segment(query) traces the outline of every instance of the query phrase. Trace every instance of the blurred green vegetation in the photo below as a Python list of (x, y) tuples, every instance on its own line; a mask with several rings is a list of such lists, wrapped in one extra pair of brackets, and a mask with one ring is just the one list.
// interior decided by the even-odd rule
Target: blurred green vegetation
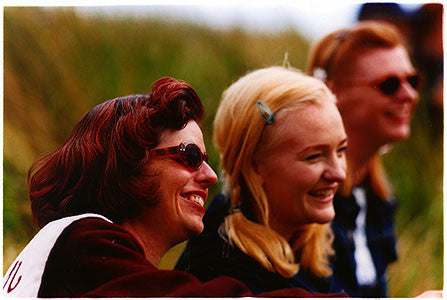
[[(171, 76), (188, 82), (195, 88), (205, 105), (206, 117), (203, 124), (205, 141), (213, 169), (218, 169), (219, 160), (211, 142), (212, 122), (222, 91), (240, 76), (250, 70), (282, 63), (286, 52), (291, 66), (303, 69), (310, 44), (299, 33), (291, 29), (275, 34), (247, 32), (239, 28), (217, 30), (170, 19), (92, 16), (79, 15), (73, 8), (4, 7), (4, 108), (3, 255), (5, 272), (15, 257), (38, 230), (33, 224), (27, 192), (26, 173), (31, 164), (40, 154), (52, 151), (67, 138), (76, 122), (94, 105), (118, 96), (148, 92), (156, 79), (163, 76)], [(443, 280), (442, 181), (442, 136), (438, 133), (433, 135), (426, 103), (421, 100), (414, 123), (413, 135), (410, 139), (398, 145), (384, 158), (400, 202), (397, 221), (399, 235), (400, 259), (390, 270), (391, 296), (409, 297), (428, 289), (441, 289)], [(184, 245), (182, 244), (170, 250), (160, 264), (160, 268), (172, 268)], [(210, 199), (221, 188), (217, 185), (210, 192)]]

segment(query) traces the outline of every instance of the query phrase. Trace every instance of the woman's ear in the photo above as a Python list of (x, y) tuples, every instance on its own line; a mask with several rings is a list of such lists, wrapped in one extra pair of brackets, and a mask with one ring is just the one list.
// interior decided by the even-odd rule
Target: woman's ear
[(251, 165), (253, 172), (255, 180), (257, 181), (260, 186), (263, 186), (264, 182), (264, 180), (262, 176), (261, 177), (260, 167), (259, 163), (254, 159), (252, 159)]
[(335, 93), (335, 85), (334, 81), (330, 80), (327, 80), (325, 83), (328, 88), (334, 93)]

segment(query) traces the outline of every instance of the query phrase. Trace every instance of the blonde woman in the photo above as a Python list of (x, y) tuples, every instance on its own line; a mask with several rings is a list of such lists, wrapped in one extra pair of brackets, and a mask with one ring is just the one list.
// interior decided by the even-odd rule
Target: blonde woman
[(364, 21), (351, 28), (338, 30), (329, 34), (316, 43), (311, 51), (307, 68), (309, 73), (317, 75), (322, 79), (337, 97), (337, 105), (341, 113), (349, 140), (349, 148), (347, 152), (348, 172), (347, 179), (334, 201), (336, 216), (332, 224), (335, 237), (334, 246), (336, 253), (334, 267), (334, 277), (348, 294), (355, 297), (387, 297), (386, 267), (397, 258), (393, 218), (395, 207), (395, 201), (381, 163), (380, 153), (384, 146), (406, 139), (410, 133), (410, 122), (417, 103), (420, 78), (412, 64), (404, 44), (396, 28), (389, 24), (370, 21)]
[(252, 72), (240, 78), (224, 92), (214, 123), (214, 143), (221, 156), (221, 165), (225, 186), (224, 191), (213, 200), (204, 218), (205, 229), (203, 233), (190, 241), (176, 268), (190, 271), (204, 281), (220, 275), (227, 275), (241, 280), (255, 293), (290, 287), (298, 287), (317, 292), (336, 292), (330, 281), (331, 270), (328, 257), (333, 253), (331, 246), (332, 236), (329, 223), (335, 217), (332, 201), (339, 184), (345, 179), (346, 163), (344, 154), (347, 144), (347, 139), (340, 115), (335, 104), (335, 98), (323, 82), (291, 68), (269, 67)]

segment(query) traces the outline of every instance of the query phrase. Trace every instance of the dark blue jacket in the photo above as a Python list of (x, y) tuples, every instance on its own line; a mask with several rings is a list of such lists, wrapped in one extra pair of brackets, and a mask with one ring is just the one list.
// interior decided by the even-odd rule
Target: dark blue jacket
[(339, 287), (352, 297), (387, 297), (387, 283), (386, 270), (388, 265), (397, 259), (396, 243), (396, 239), (393, 219), (396, 206), (394, 199), (388, 200), (384, 200), (376, 196), (369, 184), (363, 184), (366, 196), (367, 208), (365, 228), (367, 244), (373, 259), (377, 277), (376, 285), (367, 287), (360, 287), (356, 278), (356, 262), (354, 256), (354, 248), (353, 234), (355, 227), (356, 218), (359, 211), (359, 207), (355, 200), (354, 196), (344, 197), (337, 195), (334, 200), (335, 213), (335, 218), (332, 223), (332, 227), (335, 237), (333, 246), (336, 253), (332, 263), (333, 267), (333, 276)]
[(218, 228), (224, 221), (225, 216), (227, 215), (230, 207), (230, 201), (226, 199), (223, 195), (217, 195), (208, 208), (203, 220), (205, 227), (203, 232), (198, 236), (190, 239), (175, 268), (179, 270), (184, 270), (189, 272), (196, 276), (203, 281), (207, 281), (220, 275), (226, 275), (237, 279), (245, 283), (254, 294), (285, 288), (296, 287), (303, 288), (309, 291), (324, 293), (340, 292), (329, 278), (318, 278), (310, 273), (304, 271), (300, 271), (291, 278), (285, 278), (277, 273), (270, 272), (263, 267), (255, 260), (241, 251), (236, 247), (232, 247), (218, 233)]

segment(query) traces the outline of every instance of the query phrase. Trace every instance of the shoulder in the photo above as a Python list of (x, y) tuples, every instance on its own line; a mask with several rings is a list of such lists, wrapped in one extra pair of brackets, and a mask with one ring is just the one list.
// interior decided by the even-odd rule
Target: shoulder
[(122, 226), (100, 218), (94, 217), (87, 217), (74, 222), (67, 227), (62, 234), (61, 237), (65, 237), (71, 239), (75, 239), (81, 235), (83, 238), (88, 237), (111, 236), (117, 235), (129, 238), (133, 236)]
[(56, 296), (73, 296), (80, 295), (99, 286), (102, 282), (112, 280), (141, 269), (143, 267), (155, 269), (145, 258), (143, 249), (132, 235), (121, 226), (102, 219), (89, 217), (78, 220), (67, 226), (55, 243), (51, 251), (46, 264), (39, 293), (39, 297)]
[(231, 244), (216, 231), (204, 233), (190, 240), (179, 259), (175, 268), (189, 272), (203, 281), (207, 281), (220, 276), (228, 276), (241, 281), (255, 294), (273, 290), (287, 288), (295, 286), (289, 284), (287, 279), (285, 279), (276, 273), (270, 272), (261, 265), (254, 259), (240, 250), (239, 248)]
[(93, 217), (89, 217), (74, 222), (63, 231), (56, 244), (55, 247), (59, 246), (65, 248), (71, 252), (77, 248), (89, 245), (95, 245), (102, 244), (110, 246), (119, 244), (128, 246), (137, 250), (143, 251), (140, 245), (132, 235), (120, 225), (98, 218)]
[(230, 199), (223, 194), (217, 194), (214, 198), (208, 207), (204, 216), (203, 221), (205, 226), (205, 230), (213, 230), (218, 227), (222, 223), (229, 212), (230, 206)]

